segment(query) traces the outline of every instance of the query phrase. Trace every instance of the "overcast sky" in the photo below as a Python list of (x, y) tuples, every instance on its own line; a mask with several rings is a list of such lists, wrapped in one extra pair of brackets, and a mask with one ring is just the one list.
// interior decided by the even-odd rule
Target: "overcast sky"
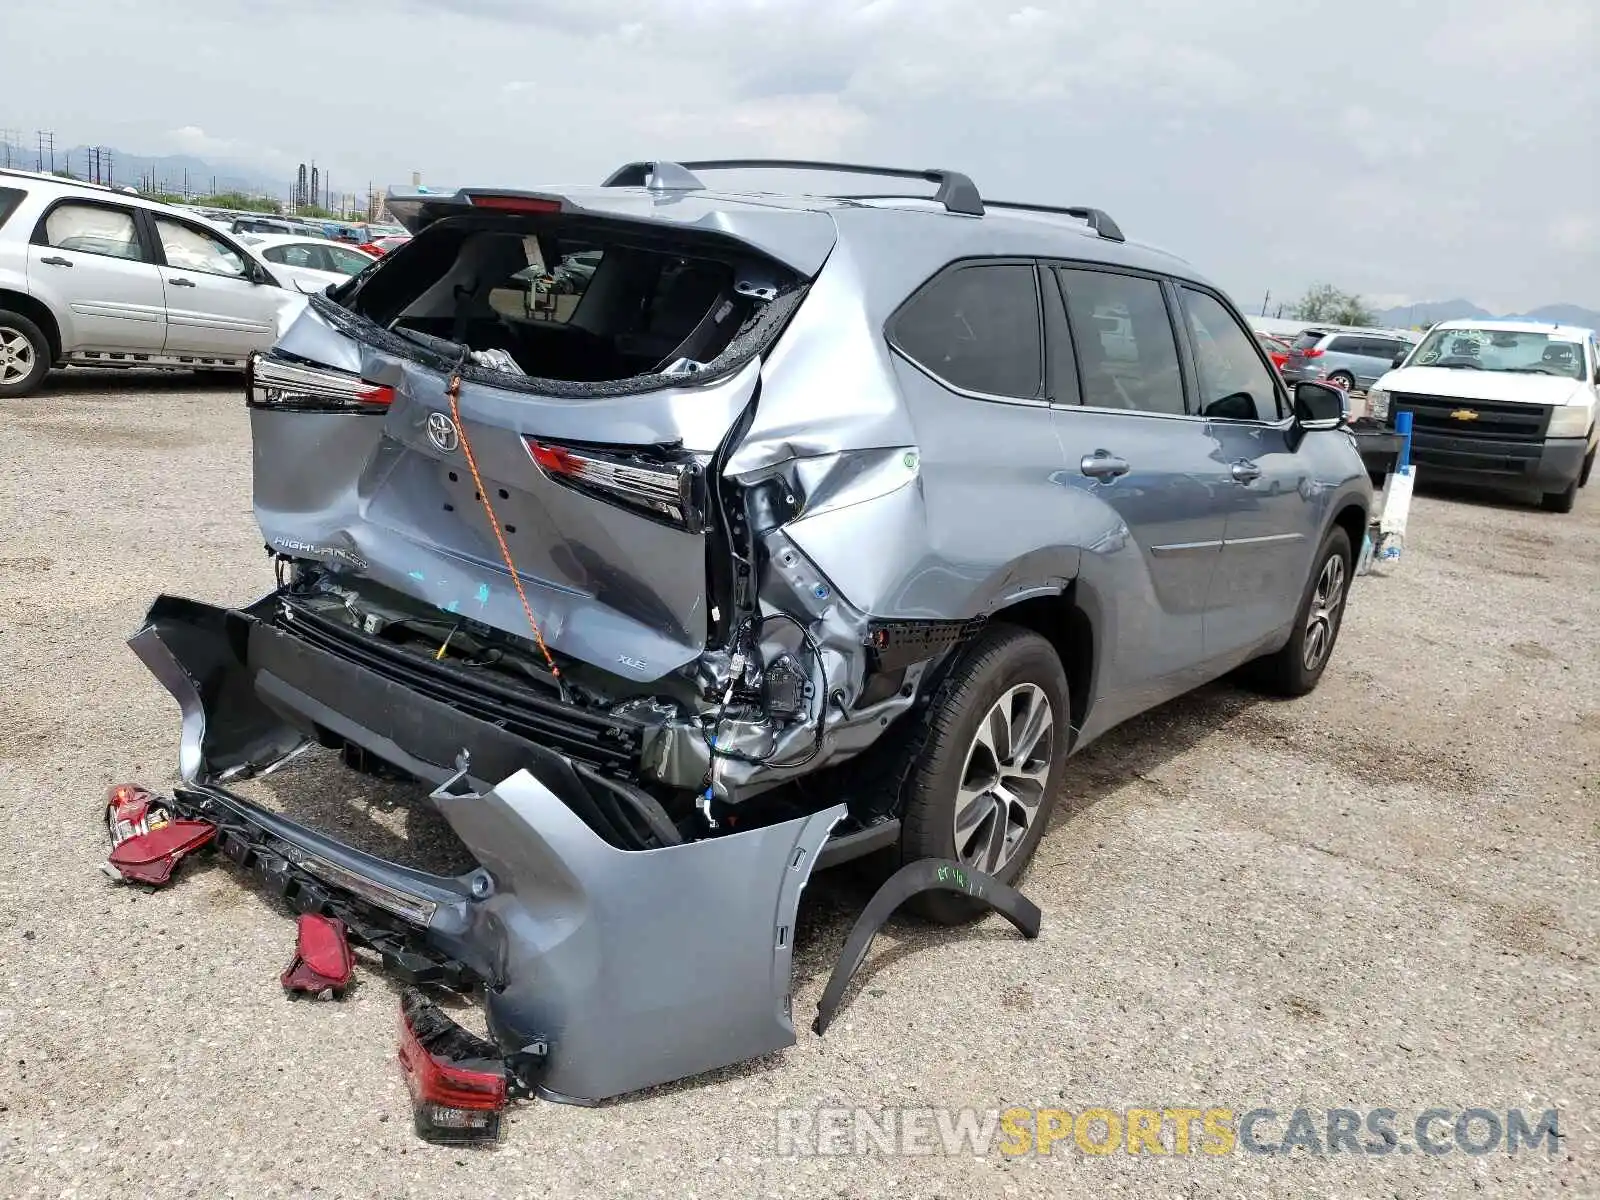
[(1500, 312), (1560, 301), (1600, 308), (1600, 0), (1343, 0), (1034, 0), (376, 0), (349, 7), (312, 0), (56, 0), (43, 4), (0, 4), (0, 129), (54, 129), (58, 146), (95, 142), (142, 154), (184, 153), (250, 164), (286, 180), (312, 155), (341, 183), (462, 183), (510, 185), (597, 180), (625, 159), (752, 155), (821, 157), (967, 170), (988, 196), (1102, 206), (1131, 234), (1191, 258), (1255, 313), (1269, 287), (1275, 304), (1324, 279), (1384, 304), (1462, 296)]

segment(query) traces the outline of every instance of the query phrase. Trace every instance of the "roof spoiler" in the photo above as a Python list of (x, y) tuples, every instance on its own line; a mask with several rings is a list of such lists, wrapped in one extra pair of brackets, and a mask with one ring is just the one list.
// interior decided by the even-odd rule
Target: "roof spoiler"
[[(644, 187), (662, 191), (706, 189), (696, 171), (758, 169), (865, 175), (890, 178), (918, 179), (938, 185), (931, 199), (953, 214), (983, 216), (987, 207), (1015, 209), (1067, 215), (1085, 221), (1099, 237), (1120, 242), (1127, 240), (1114, 220), (1102, 210), (1089, 207), (1060, 207), (1009, 201), (985, 201), (973, 181), (963, 173), (942, 169), (913, 169), (808, 160), (762, 159), (679, 161), (643, 161), (626, 163), (604, 180), (603, 187)], [(842, 199), (866, 199), (927, 198), (882, 194), (836, 197)]]

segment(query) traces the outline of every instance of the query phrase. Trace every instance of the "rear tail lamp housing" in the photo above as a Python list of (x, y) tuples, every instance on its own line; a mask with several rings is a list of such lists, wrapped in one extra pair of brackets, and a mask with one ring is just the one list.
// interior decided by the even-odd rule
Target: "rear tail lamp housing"
[(356, 375), (320, 367), (315, 367), (274, 356), (255, 353), (249, 361), (246, 377), (246, 404), (255, 409), (308, 412), (358, 414), (381, 414), (388, 411), (394, 400), (394, 388), (365, 381)]
[(442, 1144), (493, 1142), (499, 1139), (502, 1114), (509, 1096), (505, 1061), (494, 1044), (463, 1029), (416, 988), (406, 988), (401, 1001), (399, 1060), (411, 1096), (416, 1134), (427, 1141)]
[(534, 463), (546, 478), (603, 500), (629, 507), (662, 522), (696, 533), (704, 529), (700, 502), (701, 470), (694, 462), (653, 461), (619, 448), (575, 447), (528, 437), (524, 439)]

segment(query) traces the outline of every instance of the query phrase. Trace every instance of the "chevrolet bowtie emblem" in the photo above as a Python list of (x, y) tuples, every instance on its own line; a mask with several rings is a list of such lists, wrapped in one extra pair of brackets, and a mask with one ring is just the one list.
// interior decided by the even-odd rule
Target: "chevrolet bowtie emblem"
[(1474, 421), (1478, 419), (1480, 414), (1475, 410), (1464, 408), (1452, 411), (1450, 414), (1451, 419), (1458, 421)]

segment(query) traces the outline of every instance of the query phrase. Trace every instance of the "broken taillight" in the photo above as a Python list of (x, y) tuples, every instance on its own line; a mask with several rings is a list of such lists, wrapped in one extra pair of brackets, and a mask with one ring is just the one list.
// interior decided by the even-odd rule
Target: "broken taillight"
[(525, 441), (534, 462), (546, 477), (603, 499), (631, 507), (695, 533), (702, 529), (702, 518), (696, 499), (698, 468), (691, 462), (649, 462), (626, 454), (556, 444), (527, 437)]
[(302, 364), (257, 353), (250, 358), (246, 378), (246, 401), (249, 408), (328, 413), (380, 414), (388, 411), (396, 395), (392, 387), (371, 383), (351, 374)]
[(415, 988), (408, 988), (402, 996), (399, 1059), (412, 1100), (416, 1133), (426, 1141), (449, 1144), (498, 1140), (507, 1094), (506, 1063), (492, 1043), (465, 1030)]

